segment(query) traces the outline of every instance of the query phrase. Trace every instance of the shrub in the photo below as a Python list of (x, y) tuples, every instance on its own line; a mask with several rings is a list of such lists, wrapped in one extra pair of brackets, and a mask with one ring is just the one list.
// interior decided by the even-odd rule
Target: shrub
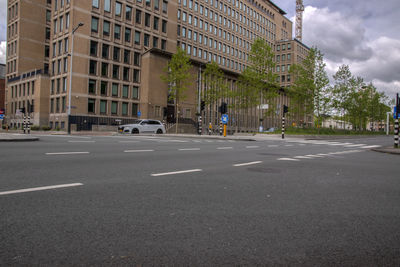
[(36, 125), (32, 125), (31, 128), (32, 131), (36, 131), (40, 130), (40, 126)]
[(50, 131), (51, 129), (51, 127), (49, 126), (42, 126), (42, 130), (45, 131)]

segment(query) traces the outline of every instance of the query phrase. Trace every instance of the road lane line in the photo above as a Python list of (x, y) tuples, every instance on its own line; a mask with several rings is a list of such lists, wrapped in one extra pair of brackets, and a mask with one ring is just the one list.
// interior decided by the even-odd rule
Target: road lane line
[(92, 140), (90, 141), (71, 141), (71, 140), (67, 142), (72, 143), (94, 143), (97, 142)]
[(196, 151), (201, 149), (199, 148), (185, 148), (181, 149), (177, 149), (180, 151)]
[(119, 141), (119, 143), (137, 143), (141, 141), (139, 141)]
[(39, 187), (31, 188), (16, 190), (0, 192), (0, 195), (6, 195), (13, 194), (30, 192), (37, 191), (47, 190), (54, 189), (72, 187), (81, 186), (84, 184), (80, 183), (74, 183), (70, 184), (65, 184), (49, 186)]
[(285, 145), (285, 147), (292, 147), (294, 145)]
[(158, 176), (163, 176), (176, 174), (180, 174), (196, 172), (200, 172), (203, 170), (201, 169), (194, 169), (190, 170), (176, 171), (173, 172), (159, 173), (152, 174), (150, 175), (155, 177)]
[(276, 160), (285, 161), (300, 161), (298, 159), (288, 158), (279, 158)]
[(382, 146), (378, 145), (371, 145), (369, 146), (363, 146), (359, 148), (362, 148), (366, 149), (371, 148), (377, 148)]
[(347, 147), (355, 147), (366, 146), (366, 144), (354, 144), (350, 145), (345, 146)]
[(324, 157), (323, 156), (315, 155), (304, 155), (307, 157), (320, 158)]
[(153, 152), (155, 151), (150, 149), (148, 150), (124, 150), (124, 153), (134, 153), (149, 152)]
[(90, 152), (52, 152), (50, 153), (44, 153), (47, 155), (73, 155), (86, 154), (90, 154)]
[(268, 145), (268, 147), (278, 147), (278, 145)]
[(233, 147), (217, 147), (217, 150), (224, 150), (233, 149)]
[(312, 157), (302, 156), (296, 156), (293, 158), (300, 159), (312, 159)]
[(263, 162), (261, 161), (255, 161), (253, 162), (244, 163), (236, 164), (232, 165), (235, 167), (245, 166), (258, 164)]
[(259, 146), (246, 146), (246, 148), (259, 148)]

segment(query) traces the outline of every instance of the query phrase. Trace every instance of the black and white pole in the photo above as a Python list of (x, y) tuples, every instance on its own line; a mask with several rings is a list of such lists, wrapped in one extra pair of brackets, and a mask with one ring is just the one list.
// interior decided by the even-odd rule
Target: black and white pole
[(25, 135), (26, 132), (26, 115), (24, 114), (23, 125), (23, 129)]
[(202, 133), (202, 118), (201, 114), (198, 118), (198, 134), (201, 135)]
[(220, 121), (219, 130), (221, 137), (223, 134), (223, 126), (222, 119)]
[(30, 118), (31, 120), (30, 115), (28, 115), (27, 130), (28, 134), (30, 134), (31, 129), (30, 128), (30, 124), (31, 126), (30, 122)]
[(282, 122), (282, 139), (286, 138), (285, 137), (285, 113), (283, 113)]

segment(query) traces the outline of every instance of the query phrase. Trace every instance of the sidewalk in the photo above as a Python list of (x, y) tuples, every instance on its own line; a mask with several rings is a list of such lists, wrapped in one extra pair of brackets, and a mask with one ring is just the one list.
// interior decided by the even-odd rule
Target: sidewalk
[(29, 135), (27, 134), (9, 133), (0, 133), (0, 142), (23, 142), (34, 141), (38, 141), (39, 139), (38, 137)]

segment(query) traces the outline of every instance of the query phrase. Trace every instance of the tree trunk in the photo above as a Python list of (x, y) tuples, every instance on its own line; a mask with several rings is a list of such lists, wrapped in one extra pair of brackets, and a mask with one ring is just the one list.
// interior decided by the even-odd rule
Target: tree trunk
[(179, 116), (178, 118), (179, 113), (178, 104), (176, 101), (176, 111), (175, 109), (176, 117), (176, 124), (175, 122), (176, 126), (176, 130), (175, 133), (178, 134)]

